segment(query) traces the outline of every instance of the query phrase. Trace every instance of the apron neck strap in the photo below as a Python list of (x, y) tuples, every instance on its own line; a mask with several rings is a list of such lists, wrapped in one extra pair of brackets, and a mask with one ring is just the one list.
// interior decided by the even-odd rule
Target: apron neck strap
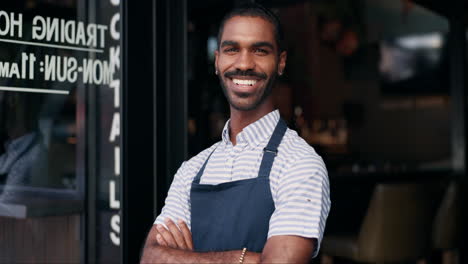
[(209, 155), (205, 161), (201, 168), (198, 172), (196, 176), (193, 181), (193, 183), (199, 184), (200, 182), (201, 176), (203, 175), (204, 171), (209, 159), (210, 159), (211, 156), (217, 148), (216, 146), (214, 149)]
[(273, 162), (278, 153), (278, 147), (281, 142), (284, 135), (287, 129), (286, 123), (281, 119), (280, 119), (267, 145), (263, 151), (263, 156), (259, 171), (258, 178), (268, 178), (273, 164)]

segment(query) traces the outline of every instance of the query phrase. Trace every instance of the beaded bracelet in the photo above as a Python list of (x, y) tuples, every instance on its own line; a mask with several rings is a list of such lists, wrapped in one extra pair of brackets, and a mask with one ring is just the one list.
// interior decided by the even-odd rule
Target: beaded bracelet
[(242, 251), (241, 255), (239, 259), (239, 263), (242, 264), (243, 263), (247, 248), (244, 247)]

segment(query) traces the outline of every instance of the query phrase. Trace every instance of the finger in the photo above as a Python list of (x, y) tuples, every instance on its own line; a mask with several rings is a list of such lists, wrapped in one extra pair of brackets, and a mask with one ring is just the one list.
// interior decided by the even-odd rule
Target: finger
[(179, 229), (171, 219), (167, 218), (165, 221), (165, 223), (175, 240), (178, 248), (186, 250), (187, 248), (183, 235)]
[(167, 230), (163, 225), (159, 224), (157, 226), (157, 231), (158, 229), (159, 233), (162, 237), (169, 247), (176, 248), (177, 248), (177, 245), (170, 231)]
[(178, 225), (183, 235), (185, 241), (188, 248), (188, 249), (193, 250), (193, 242), (191, 232), (186, 224), (183, 220), (179, 220), (178, 223)]
[(161, 234), (158, 233), (156, 236), (156, 239), (159, 245), (162, 246), (166, 246), (167, 248), (168, 244), (164, 239)]

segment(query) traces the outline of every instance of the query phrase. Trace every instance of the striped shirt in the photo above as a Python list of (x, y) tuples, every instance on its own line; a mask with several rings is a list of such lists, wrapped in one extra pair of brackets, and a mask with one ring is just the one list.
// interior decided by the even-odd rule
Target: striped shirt
[[(329, 182), (326, 168), (322, 159), (294, 130), (288, 129), (285, 134), (280, 145), (270, 173), (270, 186), (275, 209), (270, 219), (268, 237), (280, 235), (294, 235), (309, 238), (316, 238), (318, 241), (314, 256), (316, 256), (322, 239), (326, 221), (330, 208)], [(229, 135), (229, 120), (225, 125), (222, 134), (222, 140), (182, 164), (175, 176), (170, 188), (161, 213), (155, 220), (154, 224), (163, 224), (164, 219), (169, 218), (175, 221), (180, 219), (186, 222), (190, 228), (191, 218), (190, 190), (192, 181), (211, 152), (213, 152), (207, 164), (199, 184), (215, 184), (257, 177), (264, 150), (280, 117), (278, 110), (275, 110), (253, 123), (244, 128), (237, 136), (235, 146), (231, 143)]]

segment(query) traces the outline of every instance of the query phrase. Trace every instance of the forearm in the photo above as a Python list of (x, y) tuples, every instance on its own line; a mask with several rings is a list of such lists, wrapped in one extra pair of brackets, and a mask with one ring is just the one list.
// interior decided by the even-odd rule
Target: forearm
[(284, 235), (282, 236), (274, 236), (269, 239), (264, 247), (261, 259), (261, 263), (310, 263), (314, 249), (316, 244), (316, 240), (297, 236)]
[[(175, 249), (158, 245), (145, 248), (142, 258), (141, 263), (235, 263), (239, 262), (242, 250), (238, 250), (217, 252), (209, 252), (201, 253), (185, 250)], [(260, 253), (246, 252), (244, 260), (244, 263), (260, 263)]]

